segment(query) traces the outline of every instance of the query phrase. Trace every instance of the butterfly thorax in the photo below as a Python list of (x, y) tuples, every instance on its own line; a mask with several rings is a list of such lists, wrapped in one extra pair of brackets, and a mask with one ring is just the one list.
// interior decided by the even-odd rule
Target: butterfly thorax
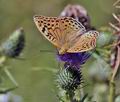
[(69, 46), (66, 42), (59, 50), (59, 54), (65, 54), (69, 48)]

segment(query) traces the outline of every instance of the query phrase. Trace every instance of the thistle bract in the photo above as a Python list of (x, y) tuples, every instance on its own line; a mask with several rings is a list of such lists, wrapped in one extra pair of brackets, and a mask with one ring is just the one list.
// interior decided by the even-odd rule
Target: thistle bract
[(76, 70), (70, 66), (66, 66), (69, 68), (65, 68), (61, 70), (57, 76), (57, 78), (58, 86), (67, 91), (71, 91), (70, 90), (72, 91), (78, 88), (78, 87), (82, 82), (82, 78), (81, 71)]

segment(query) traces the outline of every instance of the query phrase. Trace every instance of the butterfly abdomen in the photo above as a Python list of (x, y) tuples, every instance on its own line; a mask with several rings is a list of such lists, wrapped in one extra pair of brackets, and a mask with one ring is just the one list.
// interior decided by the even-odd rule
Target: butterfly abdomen
[(65, 54), (69, 48), (68, 44), (66, 43), (63, 45), (62, 46), (60, 50), (59, 49), (59, 54)]

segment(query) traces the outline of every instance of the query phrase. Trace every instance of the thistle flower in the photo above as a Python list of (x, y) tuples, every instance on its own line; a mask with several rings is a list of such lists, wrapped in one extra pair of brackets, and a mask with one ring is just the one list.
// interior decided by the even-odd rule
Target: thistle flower
[[(67, 5), (63, 11), (61, 12), (60, 16), (72, 17), (82, 23), (84, 27), (85, 27), (87, 31), (93, 29), (90, 24), (90, 18), (85, 8), (79, 5)], [(67, 63), (68, 64), (72, 66), (74, 68), (73, 66), (75, 66), (76, 69), (79, 69), (81, 65), (85, 63), (90, 56), (91, 55), (87, 52), (78, 53), (80, 52), (76, 53), (68, 53), (61, 55), (57, 54), (58, 58), (60, 61), (64, 61), (65, 63), (65, 67)]]
[(77, 20), (82, 23), (84, 27), (85, 27), (87, 31), (92, 30), (90, 29), (94, 30), (95, 29), (91, 26), (90, 22), (90, 18), (87, 12), (87, 11), (83, 6), (79, 5), (69, 5), (71, 4), (67, 5), (63, 11), (61, 12), (60, 16), (71, 17)]
[[(58, 86), (62, 89), (66, 91), (66, 94), (68, 94), (68, 98), (70, 99), (70, 102), (77, 102), (79, 101), (75, 101), (73, 97), (75, 96), (75, 92), (82, 83), (83, 83), (82, 78), (81, 69), (80, 69), (81, 67), (87, 60), (91, 55), (90, 53), (86, 52), (80, 52), (76, 53), (71, 53), (59, 54), (58, 52), (57, 56), (58, 60), (63, 61), (64, 63), (64, 67), (59, 72), (57, 75), (57, 78)], [(90, 25), (90, 19), (88, 15), (86, 10), (81, 6), (77, 5), (69, 5), (65, 7), (65, 8), (60, 15), (61, 16), (67, 16), (72, 17), (82, 23), (84, 27), (85, 27), (87, 31), (91, 30), (93, 28)]]
[(21, 28), (19, 29), (18, 29), (14, 32), (13, 33), (8, 39), (4, 42), (3, 43), (0, 47), (0, 52), (4, 55), (10, 57), (14, 57), (12, 58), (19, 56), (19, 55), (21, 52), (23, 50), (25, 41), (24, 36), (24, 32), (22, 28)]
[(82, 52), (80, 53), (68, 53), (61, 55), (58, 54), (57, 57), (58, 55), (58, 59), (65, 62), (65, 69), (68, 63), (70, 65), (75, 67), (72, 68), (77, 68), (75, 69), (79, 70), (80, 66), (84, 64), (90, 56), (91, 54), (87, 52)]

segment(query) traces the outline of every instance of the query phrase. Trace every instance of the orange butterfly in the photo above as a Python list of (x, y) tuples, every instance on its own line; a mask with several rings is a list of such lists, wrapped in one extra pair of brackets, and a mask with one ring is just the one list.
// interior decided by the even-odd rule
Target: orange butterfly
[(70, 17), (52, 17), (38, 16), (34, 16), (34, 21), (36, 25), (39, 30), (45, 37), (47, 39), (54, 45), (56, 46), (59, 52), (59, 54), (72, 53), (74, 53), (88, 51), (95, 48), (96, 44), (96, 40), (99, 35), (100, 34), (96, 31), (91, 30), (91, 31), (86, 32), (86, 30), (84, 26), (81, 23), (74, 19)]

